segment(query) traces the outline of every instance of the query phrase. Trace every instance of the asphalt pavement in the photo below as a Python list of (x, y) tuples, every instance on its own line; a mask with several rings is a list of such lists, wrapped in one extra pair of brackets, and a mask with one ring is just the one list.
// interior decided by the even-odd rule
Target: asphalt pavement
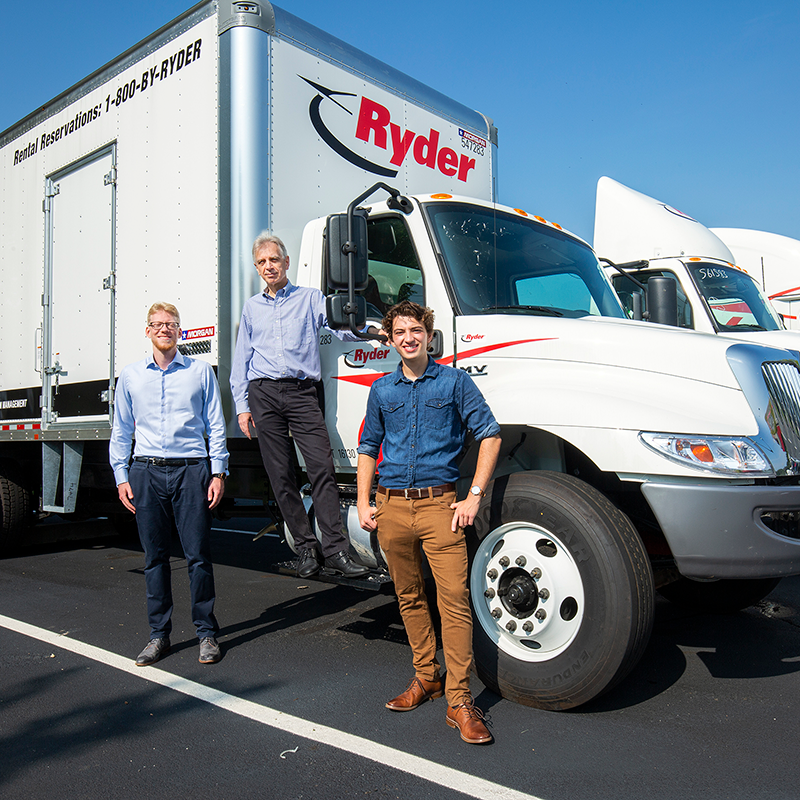
[(637, 669), (614, 691), (573, 712), (543, 712), (502, 700), (474, 679), (473, 692), (497, 740), (490, 746), (467, 745), (445, 722), (446, 702), (436, 699), (409, 713), (391, 713), (383, 703), (404, 689), (413, 674), (410, 651), (392, 592), (366, 592), (277, 574), (272, 566), (292, 555), (277, 539), (216, 530), (213, 544), (223, 660), (215, 665), (200, 665), (189, 605), (185, 564), (176, 549), (172, 564), (175, 602), (171, 653), (153, 667), (135, 668), (132, 661), (147, 641), (142, 552), (136, 541), (112, 535), (108, 523), (98, 521), (39, 530), (28, 545), (0, 565), (0, 794), (10, 798), (232, 798), (508, 798), (530, 797), (551, 800), (704, 798), (799, 798), (800, 788), (797, 748), (800, 695), (800, 578), (786, 578), (760, 606), (727, 617), (685, 612), (659, 599), (652, 641)]

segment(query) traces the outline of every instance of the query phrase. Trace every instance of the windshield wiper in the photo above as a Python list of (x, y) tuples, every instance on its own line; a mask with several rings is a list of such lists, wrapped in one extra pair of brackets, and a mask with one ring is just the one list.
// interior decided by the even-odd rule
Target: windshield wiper
[(489, 306), (484, 309), (484, 311), (493, 310), (518, 310), (529, 311), (539, 315), (560, 317), (564, 316), (563, 312), (557, 310), (546, 306), (524, 305), (508, 305), (498, 306)]

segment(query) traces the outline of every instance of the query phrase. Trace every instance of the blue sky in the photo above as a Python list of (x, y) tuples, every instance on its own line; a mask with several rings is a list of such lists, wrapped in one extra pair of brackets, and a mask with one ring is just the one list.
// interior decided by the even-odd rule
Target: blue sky
[[(358, 0), (283, 0), (278, 5), (494, 119), (499, 131), (499, 200), (558, 222), (591, 242), (597, 179), (604, 174), (679, 208), (709, 226), (755, 228), (800, 238), (800, 99), (800, 3), (794, 0), (755, 3), (736, 0), (701, 0), (664, 3), (519, 0), (377, 3)], [(157, 2), (41, 0), (33, 5), (9, 4), (0, 33), (0, 131), (8, 127), (191, 6), (190, 0), (161, 0)]]

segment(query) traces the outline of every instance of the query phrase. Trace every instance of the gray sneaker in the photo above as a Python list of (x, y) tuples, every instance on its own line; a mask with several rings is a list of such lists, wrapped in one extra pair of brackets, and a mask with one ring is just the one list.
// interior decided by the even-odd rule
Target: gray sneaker
[(221, 652), (218, 643), (214, 637), (205, 637), (200, 640), (200, 649), (199, 662), (204, 664), (217, 663), (221, 658)]
[(138, 656), (135, 661), (136, 666), (147, 666), (155, 663), (170, 650), (170, 641), (168, 637), (150, 639), (148, 644)]

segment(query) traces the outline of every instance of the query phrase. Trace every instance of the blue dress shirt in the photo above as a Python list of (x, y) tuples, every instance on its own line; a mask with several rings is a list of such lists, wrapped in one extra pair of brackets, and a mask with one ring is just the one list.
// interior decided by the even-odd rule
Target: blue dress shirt
[[(169, 458), (211, 458), (211, 474), (226, 472), (229, 456), (226, 446), (226, 431), (219, 387), (211, 365), (185, 356), (179, 352), (164, 371), (156, 364), (152, 354), (143, 360), (127, 366), (120, 372), (115, 391), (114, 419), (109, 449), (109, 456), (117, 485), (128, 481), (128, 467), (132, 440), (135, 431), (134, 456)], [(208, 447), (204, 435), (208, 435)]]
[(425, 373), (413, 382), (403, 375), (401, 363), (396, 371), (377, 380), (371, 388), (368, 400), (364, 428), (358, 449), (360, 453), (377, 459), (382, 445), (383, 458), (379, 465), (380, 484), (390, 489), (421, 488), (456, 482), (460, 476), (457, 463), (462, 451), (466, 431), (470, 430), (476, 441), (498, 435), (500, 428), (479, 389), (464, 371), (439, 365), (430, 356)]
[[(230, 380), (236, 415), (249, 412), (248, 389), (250, 381), (261, 378), (275, 379), (290, 378), (320, 380), (319, 329), (327, 326), (325, 298), (319, 289), (296, 286), (289, 282), (272, 297), (265, 290), (245, 301), (239, 328)], [(358, 337), (347, 331), (331, 331), (342, 341), (359, 341)]]

